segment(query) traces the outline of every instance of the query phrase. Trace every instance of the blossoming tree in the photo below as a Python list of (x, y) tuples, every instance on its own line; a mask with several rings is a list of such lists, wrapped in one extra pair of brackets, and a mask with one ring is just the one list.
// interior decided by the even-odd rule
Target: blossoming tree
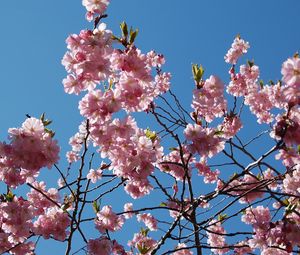
[[(62, 61), (68, 73), (63, 82), (65, 93), (83, 95), (79, 102), (79, 110), (84, 119), (75, 135), (70, 138), (71, 149), (66, 155), (69, 166), (63, 170), (58, 164), (60, 150), (53, 131), (48, 127), (51, 123), (44, 114), (39, 118), (28, 116), (20, 128), (8, 129), (9, 141), (0, 143), (0, 180), (8, 191), (0, 196), (0, 252), (14, 254), (34, 254), (39, 238), (52, 239), (65, 244), (65, 254), (89, 254), (93, 255), (170, 254), (178, 255), (203, 254), (274, 254), (287, 255), (297, 251), (300, 241), (300, 213), (299, 206), (300, 184), (300, 119), (300, 57), (296, 54), (282, 64), (282, 80), (265, 84), (259, 80), (259, 67), (250, 61), (238, 66), (238, 60), (251, 46), (238, 35), (224, 58), (229, 65), (229, 84), (225, 85), (216, 75), (206, 76), (201, 65), (191, 65), (195, 85), (190, 112), (183, 107), (177, 97), (170, 89), (171, 74), (162, 70), (165, 62), (164, 56), (153, 51), (142, 53), (134, 42), (139, 32), (122, 22), (120, 35), (107, 29), (103, 22), (109, 0), (82, 0), (83, 6), (87, 9), (86, 18), (92, 22), (91, 28), (69, 36), (67, 40), (67, 51)], [(248, 124), (242, 120), (246, 106), (255, 115), (259, 124), (267, 128), (248, 141), (239, 136), (239, 131)], [(45, 166), (59, 173), (58, 188), (47, 188), (45, 182), (38, 180), (39, 173)], [(136, 112), (152, 117), (156, 123), (155, 128), (141, 129), (133, 116)], [(133, 202), (122, 203), (122, 210), (115, 210), (110, 199), (114, 192), (121, 192)], [(250, 147), (262, 138), (269, 139), (262, 154), (257, 157)], [(126, 221), (136, 222), (140, 230), (130, 232), (132, 228), (124, 227)], [(25, 186), (30, 189), (25, 194), (17, 194), (15, 188)], [(84, 243), (79, 250), (75, 250), (74, 245), (78, 238)], [(88, 228), (96, 228), (97, 236), (90, 236)], [(118, 232), (125, 232), (127, 243), (118, 236)], [(237, 221), (241, 221), (239, 230), (234, 226)], [(136, 202), (142, 199), (142, 205)]]

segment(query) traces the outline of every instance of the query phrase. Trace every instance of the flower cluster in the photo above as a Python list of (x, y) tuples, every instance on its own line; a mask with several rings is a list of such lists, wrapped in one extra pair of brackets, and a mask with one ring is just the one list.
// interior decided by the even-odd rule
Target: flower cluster
[(97, 212), (97, 218), (95, 219), (95, 223), (96, 227), (101, 233), (105, 233), (107, 230), (110, 231), (114, 232), (119, 230), (121, 229), (123, 224), (124, 224), (124, 217), (122, 216), (117, 216), (112, 210), (111, 206), (104, 206), (101, 211)]
[(224, 248), (227, 246), (225, 240), (225, 236), (222, 234), (226, 234), (226, 232), (222, 226), (220, 221), (212, 220), (210, 223), (209, 227), (207, 229), (207, 233), (208, 237), (207, 242), (210, 246), (215, 247), (210, 250), (215, 254), (224, 254), (228, 252), (229, 250), (228, 248)]
[(53, 140), (51, 133), (47, 132), (42, 121), (35, 118), (29, 118), (23, 123), (21, 128), (12, 128), (8, 130), (9, 134), (10, 144), (0, 143), (0, 180), (4, 181), (8, 186), (15, 187), (24, 183), (29, 178), (33, 178), (37, 176), (41, 168), (46, 167), (51, 168), (53, 164), (57, 162), (59, 158), (59, 148), (56, 140)]
[(224, 94), (224, 86), (220, 79), (215, 76), (210, 76), (210, 78), (204, 81), (203, 87), (198, 88), (193, 91), (193, 96), (192, 107), (198, 119), (199, 118), (204, 118), (208, 122), (212, 122), (215, 117), (219, 117), (223, 116), (227, 107), (227, 102), (224, 97), (223, 92)]

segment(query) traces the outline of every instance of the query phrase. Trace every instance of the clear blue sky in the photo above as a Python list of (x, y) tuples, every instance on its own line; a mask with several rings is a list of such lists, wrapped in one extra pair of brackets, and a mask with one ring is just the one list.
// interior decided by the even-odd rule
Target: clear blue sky
[[(251, 48), (246, 58), (253, 59), (261, 69), (261, 76), (266, 82), (270, 79), (276, 80), (281, 78), (280, 71), (282, 62), (288, 57), (300, 50), (300, 35), (299, 31), (300, 17), (300, 1), (296, 0), (276, 1), (272, 0), (255, 0), (249, 1), (233, 0), (229, 1), (215, 0), (190, 0), (186, 1), (172, 0), (132, 0), (128, 1), (120, 0), (113, 0), (108, 10), (109, 17), (106, 21), (109, 29), (119, 34), (119, 23), (124, 20), (130, 25), (139, 28), (140, 32), (136, 44), (145, 52), (153, 49), (164, 54), (167, 61), (164, 69), (173, 73), (172, 85), (173, 89), (189, 108), (193, 86), (191, 71), (191, 63), (200, 63), (205, 67), (206, 75), (217, 74), (224, 82), (228, 82), (228, 67), (223, 58), (235, 37), (238, 33), (246, 40), (250, 42)], [(61, 82), (67, 74), (60, 62), (62, 57), (66, 50), (65, 39), (70, 33), (76, 33), (85, 28), (91, 28), (91, 24), (85, 21), (84, 16), (85, 12), (80, 0), (52, 0), (48, 1), (34, 0), (20, 1), (3, 1), (0, 5), (0, 22), (1, 34), (0, 47), (1, 51), (0, 68), (0, 117), (0, 139), (4, 140), (7, 135), (7, 128), (19, 126), (25, 118), (25, 114), (39, 116), (43, 111), (54, 121), (53, 128), (64, 152), (69, 149), (68, 144), (68, 138), (77, 131), (77, 125), (82, 121), (77, 108), (79, 97), (65, 94)], [(52, 252), (38, 250), (38, 254), (53, 254)]]

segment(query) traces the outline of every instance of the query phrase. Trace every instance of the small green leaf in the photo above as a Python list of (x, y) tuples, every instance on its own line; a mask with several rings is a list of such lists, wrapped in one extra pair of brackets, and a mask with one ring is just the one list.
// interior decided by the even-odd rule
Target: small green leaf
[(263, 88), (264, 84), (263, 80), (260, 80), (259, 83), (261, 88)]
[(147, 228), (145, 229), (141, 228), (140, 233), (144, 236), (146, 237), (148, 234), (150, 230)]
[(254, 61), (252, 60), (253, 61), (248, 60), (247, 63), (250, 68), (254, 66)]
[(201, 81), (204, 73), (204, 69), (201, 64), (199, 67), (198, 64), (192, 64), (192, 71), (194, 80), (198, 83)]
[(152, 132), (148, 127), (145, 132), (146, 137), (152, 141), (153, 142), (156, 140), (157, 136), (155, 132)]
[(128, 33), (128, 28), (126, 22), (123, 21), (120, 25), (121, 30), (123, 38), (125, 38), (127, 41)]
[(225, 133), (221, 130), (217, 130), (217, 132), (216, 130), (214, 134), (218, 136), (220, 136), (224, 134)]
[(217, 219), (219, 220), (217, 221), (222, 221), (226, 219), (227, 218), (227, 214), (219, 214)]
[(92, 202), (94, 203), (92, 204), (94, 212), (97, 214), (100, 210), (100, 204), (98, 204), (98, 203), (96, 200)]
[(5, 196), (6, 201), (8, 202), (12, 202), (15, 195), (13, 194), (11, 190), (9, 190), (7, 194)]
[(161, 202), (159, 206), (162, 207), (166, 207), (168, 205), (164, 202), (162, 202), (162, 204)]
[(139, 249), (140, 254), (147, 254), (148, 252), (149, 250), (150, 252), (150, 248), (147, 248), (144, 243), (142, 245), (138, 244), (137, 245), (138, 251)]
[(130, 31), (129, 44), (133, 44), (137, 36), (139, 31), (138, 30), (137, 28), (134, 32), (132, 28), (131, 27)]
[(288, 199), (285, 199), (281, 202), (286, 206), (290, 205), (289, 204), (289, 203)]
[(45, 113), (43, 113), (40, 117), (40, 119), (43, 123), (45, 118)]

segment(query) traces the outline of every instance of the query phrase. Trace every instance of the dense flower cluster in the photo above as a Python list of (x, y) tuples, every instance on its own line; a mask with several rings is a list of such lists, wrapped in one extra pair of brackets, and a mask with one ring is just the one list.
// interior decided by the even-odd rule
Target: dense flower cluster
[(121, 228), (124, 223), (124, 217), (122, 216), (117, 216), (112, 210), (111, 206), (104, 206), (101, 211), (100, 210), (97, 214), (97, 217), (95, 221), (96, 228), (102, 233), (105, 233), (106, 230), (111, 231), (113, 232), (121, 229)]
[(228, 248), (224, 248), (227, 246), (225, 240), (225, 236), (222, 234), (226, 234), (226, 232), (221, 224), (221, 222), (218, 222), (214, 220), (210, 222), (210, 226), (207, 228), (207, 232), (208, 238), (207, 242), (210, 246), (215, 247), (210, 250), (215, 254), (224, 254), (228, 252), (229, 250)]
[(53, 140), (51, 133), (47, 132), (42, 121), (35, 118), (29, 118), (23, 123), (21, 128), (12, 128), (8, 130), (9, 134), (10, 144), (0, 143), (0, 180), (4, 181), (8, 186), (15, 187), (24, 183), (27, 179), (36, 177), (38, 174), (40, 169), (44, 167), (52, 168), (50, 167), (59, 160), (59, 148), (56, 140)]
[[(229, 72), (230, 80), (226, 85), (214, 74), (205, 79), (203, 66), (193, 65), (193, 75), (196, 87), (193, 91), (191, 114), (182, 107), (177, 97), (170, 91), (170, 97), (175, 101), (178, 111), (168, 102), (171, 74), (162, 70), (165, 60), (164, 56), (152, 50), (144, 54), (134, 43), (138, 31), (128, 27), (124, 21), (121, 25), (121, 36), (114, 35), (102, 21), (110, 0), (82, 0), (88, 21), (94, 21), (94, 27), (69, 36), (66, 41), (68, 50), (61, 61), (69, 75), (63, 81), (64, 91), (69, 94), (81, 95), (78, 108), (81, 115), (85, 120), (79, 125), (79, 131), (68, 140), (72, 150), (66, 154), (69, 164), (66, 173), (55, 166), (60, 175), (58, 188), (46, 188), (46, 182), (38, 180), (40, 170), (45, 167), (51, 168), (58, 161), (59, 148), (53, 132), (47, 128), (51, 121), (45, 120), (44, 115), (39, 119), (28, 117), (20, 128), (9, 128), (9, 143), (0, 142), (0, 180), (7, 185), (6, 193), (0, 195), (0, 254), (7, 252), (18, 255), (34, 255), (35, 245), (29, 238), (40, 237), (68, 243), (66, 254), (70, 254), (73, 235), (78, 230), (85, 244), (82, 250), (91, 255), (150, 255), (174, 247), (163, 254), (185, 255), (200, 254), (199, 249), (209, 249), (214, 254), (225, 254), (231, 250), (238, 255), (259, 251), (262, 255), (292, 255), (294, 247), (300, 247), (300, 146), (300, 59), (297, 53), (285, 61), (281, 67), (282, 81), (265, 83), (260, 79), (260, 68), (251, 61), (237, 67), (238, 59), (249, 50), (250, 44), (237, 35), (224, 58), (231, 65)], [(120, 187), (135, 200), (153, 192), (162, 204), (146, 205), (141, 209), (129, 202), (118, 212), (112, 211), (112, 205), (100, 206), (102, 198)], [(245, 143), (237, 134), (246, 123), (241, 113), (245, 104), (261, 126), (267, 123), (268, 129)], [(129, 251), (112, 238), (133, 217), (144, 226), (127, 244)], [(133, 115), (143, 112), (154, 116), (162, 130), (158, 132), (140, 128)], [(259, 157), (247, 148), (266, 133), (273, 139), (274, 146)], [(230, 219), (242, 213), (241, 221), (252, 227), (249, 232), (230, 233), (225, 230)], [(101, 235), (96, 240), (84, 235), (81, 224), (92, 222)], [(31, 188), (24, 197), (18, 196), (14, 189), (25, 183)], [(167, 144), (173, 139), (176, 145), (164, 153), (161, 140), (166, 137)], [(91, 218), (85, 217), (84, 208), (90, 204), (96, 214)], [(214, 189), (204, 194), (198, 176)], [(104, 159), (98, 168), (92, 166), (95, 155)], [(71, 168), (80, 160), (78, 175), (74, 178)], [(155, 210), (165, 211), (167, 220), (158, 218)], [(95, 148), (88, 164), (86, 158), (92, 144)], [(159, 97), (169, 108), (165, 109), (157, 104)], [(216, 165), (210, 160), (218, 154), (219, 158)], [(224, 95), (224, 91), (235, 98), (231, 101)], [(236, 157), (237, 152), (246, 156), (246, 160)], [(273, 164), (274, 155), (282, 164)], [(71, 192), (62, 199), (60, 194), (66, 191)], [(236, 239), (224, 239), (234, 235)], [(224, 172), (225, 164), (230, 170)]]

